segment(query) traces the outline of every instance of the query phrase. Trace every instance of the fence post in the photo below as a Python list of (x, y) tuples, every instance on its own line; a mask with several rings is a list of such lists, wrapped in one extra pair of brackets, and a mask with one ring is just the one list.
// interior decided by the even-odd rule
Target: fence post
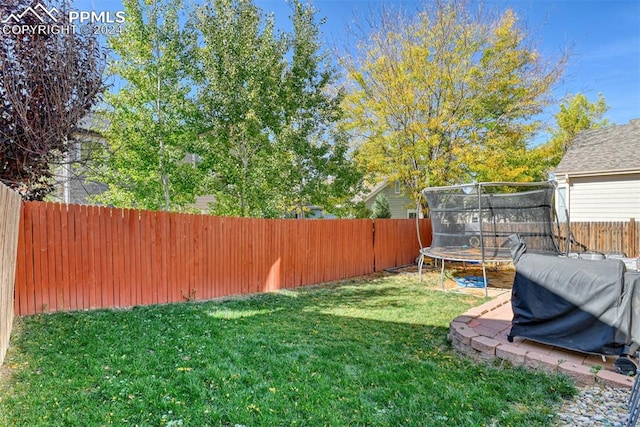
[(20, 195), (2, 184), (0, 184), (0, 366), (3, 362), (9, 345), (15, 311), (14, 313), (15, 299), (15, 279), (17, 255), (18, 237), (20, 222), (20, 212), (22, 204)]
[(630, 250), (629, 257), (634, 258), (638, 256), (638, 249), (636, 245), (636, 240), (637, 242), (636, 235), (636, 223), (635, 218), (630, 218), (629, 223), (629, 246)]

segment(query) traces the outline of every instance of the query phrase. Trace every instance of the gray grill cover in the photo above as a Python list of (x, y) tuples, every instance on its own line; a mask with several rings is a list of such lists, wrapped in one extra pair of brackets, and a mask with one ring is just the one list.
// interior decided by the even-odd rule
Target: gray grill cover
[(640, 273), (626, 272), (625, 264), (620, 260), (613, 259), (597, 260), (586, 260), (547, 255), (527, 253), (525, 244), (520, 240), (511, 238), (511, 250), (516, 270), (512, 293), (512, 308), (514, 314), (510, 336), (517, 336), (568, 349), (590, 353), (616, 355), (630, 353), (640, 341)]

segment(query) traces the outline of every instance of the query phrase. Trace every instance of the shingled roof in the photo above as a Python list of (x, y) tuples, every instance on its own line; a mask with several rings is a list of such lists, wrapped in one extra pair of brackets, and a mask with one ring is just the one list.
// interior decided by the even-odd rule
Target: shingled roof
[(572, 175), (587, 174), (591, 175), (600, 174), (609, 174), (625, 172), (640, 172), (640, 119), (634, 119), (627, 124), (607, 127), (580, 132), (576, 136), (571, 146), (565, 154), (555, 171), (556, 175), (567, 174)]

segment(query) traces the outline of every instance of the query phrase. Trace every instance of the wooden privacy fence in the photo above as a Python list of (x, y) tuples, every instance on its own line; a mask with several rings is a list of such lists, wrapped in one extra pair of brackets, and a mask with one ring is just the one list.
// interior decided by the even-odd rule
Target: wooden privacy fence
[[(375, 271), (379, 271), (390, 268), (405, 265), (413, 262), (418, 258), (420, 246), (418, 245), (416, 219), (377, 219), (373, 221), (374, 227), (374, 253)], [(420, 233), (423, 246), (430, 246), (432, 233), (431, 223), (428, 219), (419, 221)]]
[(13, 324), (14, 312), (14, 281), (16, 266), (16, 251), (18, 243), (18, 234), (20, 217), (21, 199), (19, 195), (0, 183), (0, 365), (2, 365), (8, 347)]
[[(124, 307), (191, 300), (203, 300), (232, 295), (262, 292), (307, 285), (361, 275), (412, 262), (419, 252), (415, 220), (310, 220), (235, 218), (35, 202), (24, 202), (16, 274), (15, 310), (18, 315), (71, 310)], [(424, 219), (420, 224), (424, 242), (430, 242), (430, 222)]]
[[(605, 253), (624, 254), (629, 257), (634, 258), (640, 256), (640, 223), (632, 218), (627, 222), (571, 222), (571, 232), (574, 240), (569, 249), (574, 252), (594, 251)], [(561, 224), (560, 234), (561, 248), (564, 250), (566, 242), (566, 224)]]

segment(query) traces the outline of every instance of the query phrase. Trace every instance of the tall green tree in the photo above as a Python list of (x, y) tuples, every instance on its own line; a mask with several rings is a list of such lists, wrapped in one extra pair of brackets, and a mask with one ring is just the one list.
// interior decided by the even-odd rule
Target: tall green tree
[(189, 154), (196, 132), (192, 124), (193, 106), (190, 81), (192, 61), (188, 54), (196, 36), (181, 23), (183, 8), (182, 0), (124, 0), (127, 19), (122, 34), (109, 38), (108, 42), (113, 54), (108, 66), (108, 73), (122, 81), (122, 87), (110, 91), (106, 96), (107, 110), (103, 113), (109, 125), (104, 135), (108, 143), (92, 179), (108, 184), (108, 190), (95, 198), (100, 202), (126, 207), (168, 210), (177, 210), (194, 201), (201, 181), (201, 174)]
[(341, 116), (342, 93), (334, 89), (336, 74), (321, 46), (319, 28), (314, 9), (295, 0), (291, 1), (293, 32), (276, 31), (274, 16), (265, 14), (250, 0), (213, 0), (200, 6), (184, 6), (180, 0), (126, 0), (125, 5), (129, 18), (123, 34), (108, 41), (114, 53), (108, 70), (124, 82), (123, 87), (107, 95), (110, 108), (105, 114), (111, 124), (105, 136), (109, 144), (103, 162), (99, 164), (94, 179), (108, 183), (110, 189), (96, 199), (110, 204), (157, 209), (179, 209), (192, 202), (196, 195), (211, 194), (215, 195), (214, 214), (271, 217), (302, 213), (308, 205), (337, 206), (345, 211), (346, 202), (356, 190), (361, 176), (353, 166), (346, 137), (335, 125)]
[(288, 159), (281, 166), (282, 186), (280, 194), (282, 206), (287, 214), (296, 213), (301, 217), (308, 205), (319, 205), (335, 214), (340, 212), (335, 207), (344, 208), (358, 188), (362, 175), (351, 160), (347, 135), (336, 127), (342, 116), (341, 103), (344, 96), (343, 90), (337, 86), (337, 72), (331, 64), (327, 52), (323, 50), (319, 27), (324, 21), (316, 22), (317, 11), (312, 6), (296, 0), (291, 3), (293, 10), (292, 18), (293, 30), (289, 45), (291, 56), (286, 68), (283, 85), (284, 91), (283, 105), (284, 117), (283, 125), (276, 136), (282, 159)]
[(308, 205), (341, 204), (354, 192), (360, 179), (349, 158), (348, 143), (344, 135), (334, 128), (340, 116), (341, 92), (333, 90), (337, 74), (330, 66), (326, 54), (322, 52), (314, 9), (295, 0), (291, 3), (293, 33), (276, 31), (273, 15), (264, 15), (251, 0), (215, 0), (196, 9), (192, 19), (193, 25), (203, 38), (194, 55), (198, 63), (197, 79), (200, 129), (197, 152), (207, 170), (207, 188), (216, 196), (215, 213), (230, 215), (271, 217), (302, 213)]
[(566, 57), (546, 62), (530, 43), (524, 30), (518, 27), (516, 14), (509, 10), (496, 17), (472, 13), (466, 2), (441, 0), (425, 4), (423, 10), (411, 16), (401, 12), (385, 14), (376, 20), (367, 40), (362, 41), (356, 55), (344, 59), (352, 86), (344, 104), (347, 115), (345, 126), (358, 141), (357, 154), (359, 162), (374, 176), (400, 181), (409, 195), (415, 198), (424, 187), (455, 183), (472, 179), (482, 180), (499, 176), (528, 180), (523, 167), (528, 139), (542, 124), (534, 118), (551, 101), (550, 90), (562, 73)]
[(274, 216), (277, 211), (273, 203), (270, 184), (278, 180), (277, 165), (273, 165), (274, 151), (273, 142), (280, 126), (283, 114), (281, 81), (285, 66), (283, 58), (286, 50), (286, 38), (276, 32), (273, 16), (266, 16), (249, 0), (214, 0), (196, 9), (191, 21), (202, 37), (202, 42), (194, 52), (199, 65), (197, 77), (200, 137), (197, 151), (204, 167), (210, 171), (206, 187), (216, 196), (215, 212), (220, 214), (246, 216)]

